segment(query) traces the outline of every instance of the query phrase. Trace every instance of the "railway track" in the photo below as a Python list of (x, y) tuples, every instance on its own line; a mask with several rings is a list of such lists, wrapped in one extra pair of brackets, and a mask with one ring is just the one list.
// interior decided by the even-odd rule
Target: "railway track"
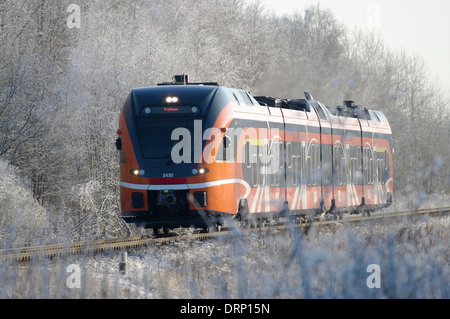
[[(107, 251), (121, 251), (134, 248), (145, 247), (152, 245), (158, 245), (169, 244), (187, 237), (192, 240), (206, 240), (220, 236), (233, 235), (233, 230), (225, 230), (220, 232), (215, 232), (172, 236), (168, 237), (152, 238), (141, 236), (120, 239), (98, 240), (98, 241), (51, 245), (36, 247), (19, 248), (6, 250), (0, 250), (0, 261), (17, 261), (21, 262), (28, 261), (35, 258), (52, 258), (58, 256), (84, 254), (94, 254)], [(273, 229), (282, 230), (293, 226), (302, 229), (308, 229), (312, 226), (320, 227), (330, 225), (341, 223), (361, 223), (369, 221), (374, 222), (405, 218), (419, 218), (426, 215), (433, 216), (442, 216), (450, 214), (450, 207), (445, 208), (425, 209), (415, 211), (403, 211), (392, 213), (380, 213), (372, 214), (372, 216), (346, 215), (340, 220), (328, 220), (309, 223), (292, 224), (285, 224), (243, 229), (244, 232), (255, 232)]]

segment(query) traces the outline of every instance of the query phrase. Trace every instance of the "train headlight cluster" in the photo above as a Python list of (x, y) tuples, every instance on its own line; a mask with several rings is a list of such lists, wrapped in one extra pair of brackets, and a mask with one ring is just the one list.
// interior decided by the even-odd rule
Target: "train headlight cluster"
[(144, 170), (134, 169), (130, 171), (131, 174), (135, 176), (141, 176), (145, 175), (145, 171)]
[(174, 97), (170, 96), (168, 97), (164, 100), (168, 103), (178, 103), (180, 99), (178, 97)]
[(203, 175), (209, 172), (209, 170), (205, 168), (197, 168), (199, 169), (194, 168), (192, 171), (192, 174), (195, 175)]

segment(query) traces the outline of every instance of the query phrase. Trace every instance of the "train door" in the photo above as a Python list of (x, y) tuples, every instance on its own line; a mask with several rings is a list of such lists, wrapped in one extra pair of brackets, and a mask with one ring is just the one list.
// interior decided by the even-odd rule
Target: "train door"
[(270, 212), (279, 212), (286, 208), (285, 205), (286, 200), (285, 173), (285, 149), (284, 145), (285, 137), (285, 126), (283, 114), (281, 109), (276, 107), (268, 107), (271, 118), (271, 122), (267, 122), (267, 136), (264, 141), (264, 153), (267, 157), (264, 169), (266, 187), (271, 190), (268, 194), (270, 202)]
[(333, 127), (332, 123), (330, 119), (332, 115), (320, 102), (311, 102), (311, 103), (315, 110), (320, 124), (320, 140), (319, 144), (320, 154), (320, 162), (317, 168), (319, 172), (317, 177), (320, 178), (321, 194), (321, 199), (320, 206), (328, 210), (333, 206), (334, 198), (332, 180), (332, 154), (333, 156), (332, 147), (333, 141), (332, 137)]
[(358, 163), (358, 151), (361, 147), (361, 139), (362, 135), (360, 122), (358, 118), (348, 117), (344, 117), (345, 127), (343, 143), (343, 158), (344, 164), (341, 168), (342, 180), (342, 185), (346, 188), (342, 190), (346, 192), (346, 206), (355, 209), (362, 204), (363, 191), (359, 182), (358, 182), (360, 174), (358, 172), (360, 166)]
[(392, 196), (392, 184), (390, 168), (391, 164), (391, 159), (389, 155), (391, 152), (390, 142), (391, 132), (387, 120), (383, 121), (385, 119), (383, 114), (376, 111), (370, 111), (369, 120), (366, 120), (367, 124), (363, 128), (363, 164), (364, 168), (363, 173), (363, 178), (365, 183), (364, 194), (367, 205), (383, 205), (387, 203), (389, 196)]
[(239, 132), (238, 137), (237, 145), (242, 145), (242, 149), (238, 154), (238, 158), (241, 158), (241, 162), (244, 181), (249, 185), (250, 191), (247, 197), (239, 199), (245, 202), (246, 210), (249, 209), (245, 214), (261, 213), (275, 211), (277, 204), (272, 198), (275, 198), (271, 185), (276, 180), (271, 175), (270, 167), (271, 163), (271, 131), (269, 128), (269, 124), (271, 117), (268, 107), (257, 104), (252, 101), (246, 92), (236, 90), (233, 95), (239, 103), (239, 107), (234, 109), (234, 114), (237, 123), (236, 132)]
[(290, 211), (297, 213), (304, 210), (310, 209), (311, 201), (307, 196), (307, 186), (309, 182), (307, 176), (306, 167), (307, 163), (307, 156), (311, 156), (308, 151), (308, 115), (311, 111), (305, 100), (298, 100), (299, 105), (291, 105), (291, 109), (285, 108), (279, 110), (283, 113), (284, 123), (284, 143), (280, 146), (283, 148), (280, 166), (283, 165), (285, 192), (285, 203)]
[(360, 158), (358, 162), (360, 166), (358, 171), (361, 175), (359, 180), (362, 196), (361, 200), (362, 204), (367, 205), (373, 204), (373, 167), (374, 163), (373, 158), (373, 135), (375, 128), (374, 122), (368, 120), (365, 118), (360, 118), (361, 134), (361, 146), (359, 150), (358, 155)]
[(326, 116), (320, 105), (314, 101), (309, 101), (312, 107), (312, 112), (308, 114), (309, 121), (308, 130), (310, 130), (308, 137), (308, 145), (305, 164), (306, 164), (306, 168), (309, 191), (308, 192), (309, 202), (313, 204), (308, 208), (313, 209), (323, 209), (324, 205), (324, 193), (323, 182), (322, 159), (323, 144), (322, 140), (325, 140), (324, 133), (326, 132), (331, 135), (331, 129)]

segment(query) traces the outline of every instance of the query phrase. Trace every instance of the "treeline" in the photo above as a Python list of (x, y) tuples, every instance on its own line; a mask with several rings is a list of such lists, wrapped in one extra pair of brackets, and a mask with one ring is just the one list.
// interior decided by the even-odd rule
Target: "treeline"
[[(125, 98), (132, 88), (154, 85), (171, 79), (174, 74), (186, 73), (194, 81), (217, 81), (222, 85), (246, 89), (255, 94), (300, 98), (306, 90), (327, 105), (340, 105), (345, 98), (386, 113), (393, 129), (395, 153), (394, 169), (396, 194), (408, 195), (414, 205), (420, 196), (445, 191), (449, 184), (449, 100), (429, 75), (426, 66), (420, 57), (391, 51), (376, 35), (347, 30), (327, 11), (315, 5), (298, 14), (280, 17), (269, 15), (259, 1), (233, 0), (124, 0), (118, 1), (2, 0), (0, 5), (0, 154), (2, 161), (18, 167), (35, 200), (51, 214), (49, 220), (67, 220), (71, 235), (98, 237), (124, 235), (128, 231), (118, 216), (118, 156), (114, 143), (119, 113)], [(66, 9), (74, 2), (78, 2), (80, 28), (69, 28), (66, 21), (73, 14)], [(20, 200), (15, 207), (21, 209)], [(0, 183), (6, 178), (0, 176)]]

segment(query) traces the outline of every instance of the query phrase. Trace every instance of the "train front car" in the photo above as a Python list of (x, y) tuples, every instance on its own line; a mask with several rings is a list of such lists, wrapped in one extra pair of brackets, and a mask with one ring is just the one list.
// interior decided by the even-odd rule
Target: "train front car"
[(134, 89), (127, 98), (120, 118), (117, 145), (120, 150), (120, 188), (122, 217), (125, 221), (149, 228), (210, 227), (218, 224), (223, 215), (237, 213), (239, 203), (233, 199), (245, 195), (249, 186), (236, 176), (235, 166), (225, 159), (227, 144), (231, 143), (226, 135), (227, 128), (231, 121), (235, 101), (230, 89), (220, 87), (214, 83), (187, 83), (187, 79), (183, 78), (174, 83), (165, 83), (155, 87)]

